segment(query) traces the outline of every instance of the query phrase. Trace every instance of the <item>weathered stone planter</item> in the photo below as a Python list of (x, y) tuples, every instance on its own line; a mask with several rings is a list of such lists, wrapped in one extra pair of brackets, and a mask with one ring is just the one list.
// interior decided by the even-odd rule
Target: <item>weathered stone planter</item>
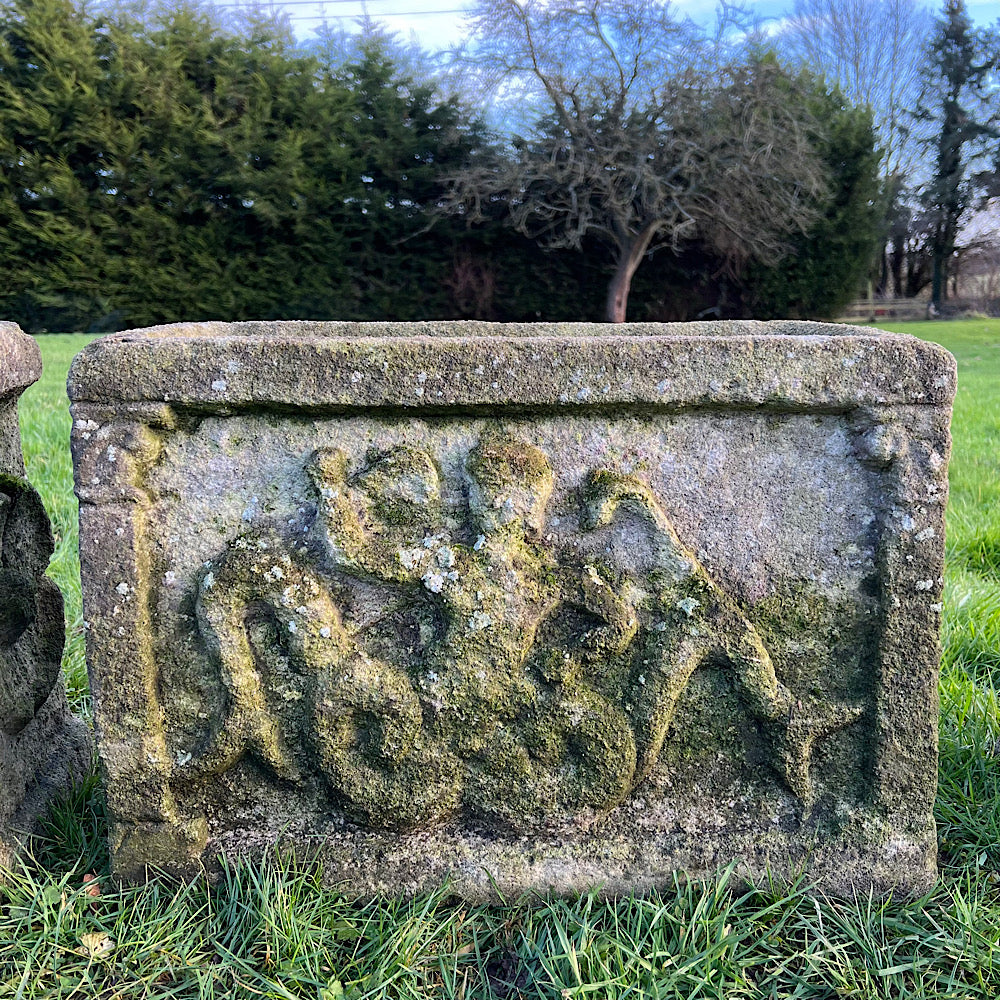
[(91, 766), (90, 738), (84, 724), (69, 713), (59, 672), (64, 634), (62, 595), (45, 573), (54, 546), (48, 518), (37, 493), (25, 479), (17, 412), (18, 397), (42, 374), (38, 346), (13, 323), (0, 323), (0, 866), (8, 867), (55, 791), (66, 787), (74, 775), (81, 778)]
[(955, 363), (944, 350), (911, 338), (804, 323), (717, 323), (676, 326), (265, 323), (177, 325), (95, 341), (76, 359), (70, 376), (88, 651), (118, 874), (140, 878), (148, 864), (189, 871), (221, 853), (254, 853), (279, 840), (322, 856), (328, 878), (362, 892), (411, 891), (451, 879), (468, 896), (528, 889), (636, 891), (667, 881), (675, 868), (696, 876), (734, 859), (750, 879), (806, 871), (827, 890), (923, 888), (935, 877), (934, 802), (943, 516)]

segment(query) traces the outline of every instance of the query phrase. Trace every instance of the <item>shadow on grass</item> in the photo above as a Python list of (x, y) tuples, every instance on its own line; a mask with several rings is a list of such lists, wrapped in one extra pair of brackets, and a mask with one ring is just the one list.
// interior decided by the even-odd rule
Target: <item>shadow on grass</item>
[(88, 773), (71, 788), (55, 797), (46, 816), (41, 820), (33, 848), (33, 858), (43, 870), (58, 872), (73, 870), (105, 875), (109, 870), (108, 827), (104, 794), (95, 759)]

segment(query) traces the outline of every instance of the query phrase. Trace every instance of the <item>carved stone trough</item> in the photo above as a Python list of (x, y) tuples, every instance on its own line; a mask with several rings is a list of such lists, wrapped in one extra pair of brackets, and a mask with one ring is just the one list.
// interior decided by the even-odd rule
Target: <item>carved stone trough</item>
[(696, 877), (735, 860), (746, 879), (789, 878), (802, 870), (827, 891), (922, 889), (934, 879), (938, 641), (953, 358), (936, 346), (871, 330), (794, 322), (631, 326), (305, 323), (182, 324), (102, 338), (77, 357), (70, 376), (88, 650), (116, 873), (141, 879), (150, 865), (187, 872), (221, 854), (258, 855), (276, 841), (322, 857), (327, 878), (361, 893), (412, 892), (450, 880), (471, 898), (527, 890), (634, 892), (667, 882), (675, 869)]

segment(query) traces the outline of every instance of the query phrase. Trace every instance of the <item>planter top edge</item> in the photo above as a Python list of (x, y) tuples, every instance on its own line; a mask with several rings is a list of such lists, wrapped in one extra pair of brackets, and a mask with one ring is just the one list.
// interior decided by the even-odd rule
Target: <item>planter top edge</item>
[(471, 323), (411, 324), (272, 323), (186, 324), (125, 333), (90, 343), (74, 360), (67, 383), (70, 400), (114, 406), (131, 403), (167, 403), (212, 412), (273, 407), (310, 410), (401, 407), (422, 410), (459, 407), (540, 408), (648, 405), (658, 409), (730, 406), (801, 410), (849, 410), (860, 406), (908, 404), (949, 406), (956, 390), (956, 361), (942, 347), (910, 336), (885, 334), (863, 328), (792, 322), (751, 322), (683, 325), (497, 324)]
[(897, 334), (868, 327), (807, 320), (724, 320), (662, 323), (644, 322), (618, 324), (586, 322), (521, 322), (509, 323), (473, 320), (389, 321), (353, 321), (272, 320), (231, 322), (211, 321), (183, 322), (131, 329), (103, 337), (96, 343), (156, 339), (272, 338), (298, 340), (337, 338), (355, 339), (432, 337), (437, 338), (635, 338), (660, 337), (739, 338), (769, 336), (822, 337), (864, 336), (885, 339), (900, 338), (915, 339), (906, 334)]

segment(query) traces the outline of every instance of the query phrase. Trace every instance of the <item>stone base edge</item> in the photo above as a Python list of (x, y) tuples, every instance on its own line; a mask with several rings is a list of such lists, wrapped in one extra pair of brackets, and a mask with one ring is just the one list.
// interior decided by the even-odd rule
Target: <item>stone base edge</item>
[[(914, 898), (930, 890), (937, 880), (937, 836), (932, 818), (923, 828), (881, 839), (871, 827), (872, 840), (859, 846), (855, 831), (810, 845), (790, 835), (750, 839), (730, 851), (707, 852), (692, 843), (662, 847), (654, 864), (648, 854), (627, 851), (613, 860), (605, 849), (588, 852), (586, 844), (565, 845), (552, 851), (526, 854), (516, 840), (502, 846), (490, 837), (477, 844), (454, 845), (452, 855), (432, 863), (408, 837), (400, 838), (395, 849), (355, 844), (353, 850), (322, 836), (307, 839), (234, 830), (208, 839), (202, 823), (120, 825), (112, 833), (115, 877), (122, 883), (136, 885), (159, 873), (184, 880), (203, 874), (214, 880), (224, 863), (262, 864), (279, 859), (292, 868), (321, 865), (323, 885), (358, 899), (420, 894), (447, 886), (452, 894), (473, 903), (499, 903), (546, 895), (570, 897), (593, 891), (606, 900), (672, 889), (676, 882), (708, 882), (731, 868), (730, 885), (735, 890), (789, 891), (794, 887), (842, 899), (893, 894)], [(153, 843), (160, 849), (151, 853), (147, 844)], [(419, 842), (433, 833), (413, 837)]]

